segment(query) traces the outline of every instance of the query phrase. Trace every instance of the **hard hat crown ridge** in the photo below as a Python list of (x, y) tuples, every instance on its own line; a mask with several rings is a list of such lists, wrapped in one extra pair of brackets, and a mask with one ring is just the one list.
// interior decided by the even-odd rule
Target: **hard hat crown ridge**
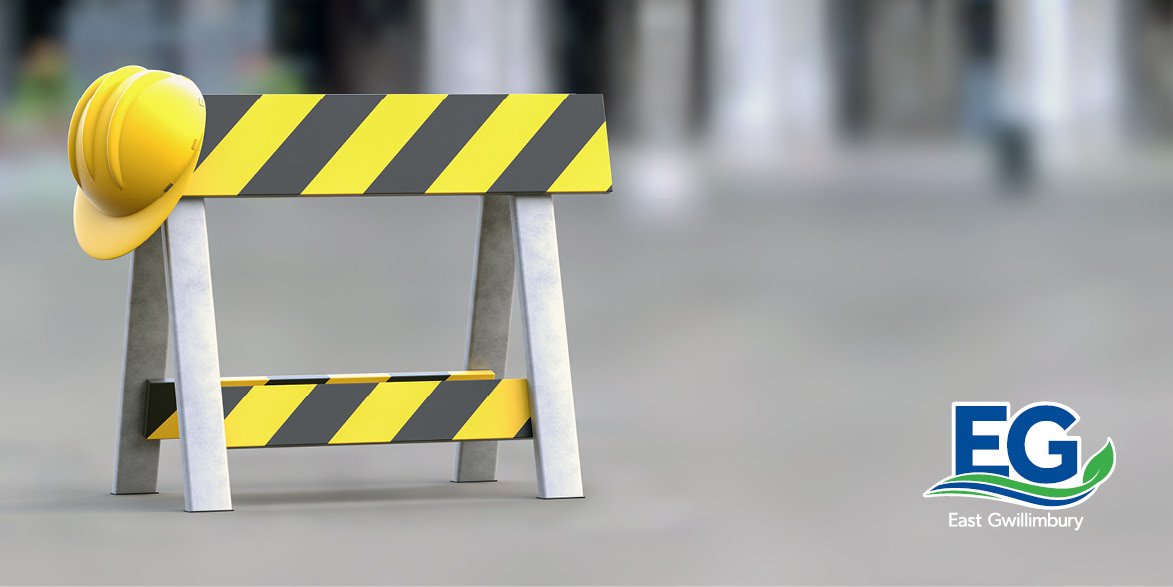
[(100, 76), (82, 95), (71, 119), (68, 141), (69, 160), (78, 188), (75, 198), (75, 233), (79, 243), (89, 255), (102, 259), (118, 257), (134, 249), (158, 229), (183, 194), (198, 159), (206, 122), (202, 93), (189, 79), (172, 73), (131, 65)]
[(121, 165), (121, 138), (127, 115), (131, 107), (150, 85), (157, 81), (169, 78), (172, 75), (159, 71), (145, 71), (135, 74), (123, 83), (129, 85), (113, 104), (113, 110), (110, 116), (106, 136), (106, 145), (108, 170), (115, 184), (120, 188), (124, 188)]

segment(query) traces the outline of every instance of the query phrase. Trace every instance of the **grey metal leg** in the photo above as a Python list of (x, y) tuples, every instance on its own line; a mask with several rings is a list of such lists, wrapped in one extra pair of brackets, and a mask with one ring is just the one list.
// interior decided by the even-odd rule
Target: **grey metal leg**
[(515, 245), (519, 266), (521, 308), (523, 313), (539, 496), (546, 499), (583, 497), (583, 493), (573, 397), (553, 203), (551, 195), (537, 196), (515, 196), (513, 207)]
[(158, 231), (132, 253), (128, 301), (123, 378), (116, 443), (114, 474), (111, 493), (116, 495), (156, 493), (157, 487), (160, 442), (144, 439), (144, 419), (146, 412), (147, 380), (165, 377), (169, 325), (161, 230)]
[(182, 198), (163, 226), (168, 288), (175, 348), (176, 390), (182, 463), (185, 486), (185, 510), (190, 512), (232, 510), (231, 502), (217, 344), (204, 202), (202, 198)]
[[(505, 374), (515, 275), (515, 261), (511, 212), (513, 196), (483, 196), (481, 200), (480, 222), (476, 248), (467, 345), (467, 370), (491, 369), (501, 378)], [(496, 480), (498, 441), (467, 441), (458, 444), (454, 476), (454, 482), (476, 482)]]

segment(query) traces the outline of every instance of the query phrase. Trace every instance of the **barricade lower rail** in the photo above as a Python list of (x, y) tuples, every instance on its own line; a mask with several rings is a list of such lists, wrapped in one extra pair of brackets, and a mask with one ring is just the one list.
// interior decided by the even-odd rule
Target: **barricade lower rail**
[[(369, 374), (221, 378), (227, 448), (233, 448), (524, 439), (533, 437), (527, 379), (497, 379), (493, 371), (460, 371), (435, 373)], [(174, 380), (150, 380), (144, 435), (149, 441), (180, 438)]]

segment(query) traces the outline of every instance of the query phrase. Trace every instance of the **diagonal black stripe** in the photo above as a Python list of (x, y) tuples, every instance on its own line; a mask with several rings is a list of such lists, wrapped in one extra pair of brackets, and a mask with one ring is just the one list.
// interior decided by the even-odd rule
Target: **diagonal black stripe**
[(330, 94), (323, 97), (250, 180), (241, 191), (240, 195), (299, 195), (317, 174), (383, 98), (383, 95), (347, 94)]
[(407, 382), (430, 381), (444, 381), (448, 379), (450, 374), (445, 372), (443, 373), (423, 373), (403, 374), (393, 375), (387, 380), (390, 382)]
[(156, 380), (148, 382), (148, 393), (147, 410), (144, 427), (144, 436), (148, 436), (152, 433), (176, 411), (175, 384), (170, 380), (162, 381)]
[(505, 95), (448, 95), (368, 188), (366, 194), (423, 194), (456, 155), (504, 99)]
[(264, 385), (272, 386), (273, 385), (291, 385), (314, 384), (323, 384), (328, 382), (330, 378), (328, 375), (309, 375), (305, 376), (278, 376), (270, 377)]
[(500, 382), (499, 380), (458, 380), (442, 382), (423, 403), (394, 438), (392, 442), (415, 442), (451, 440), (469, 418)]
[[(166, 380), (154, 380), (149, 383), (147, 412), (144, 436), (148, 436), (177, 411), (176, 388), (174, 380), (168, 379)], [(224, 415), (227, 416), (243, 398), (252, 387), (248, 386), (231, 386), (221, 388)]]
[(221, 391), (222, 395), (223, 409), (226, 418), (240, 402), (244, 397), (252, 388), (252, 386), (232, 386), (230, 387), (223, 387)]
[(533, 437), (532, 422), (532, 418), (524, 424), (518, 432), (513, 438), (518, 439), (531, 438)]
[[(178, 408), (175, 396), (175, 379), (170, 379), (151, 380), (149, 384), (147, 403), (147, 422), (143, 436), (150, 436), (150, 432), (155, 432)], [(221, 396), (224, 403), (224, 417), (228, 415), (253, 387), (247, 385), (243, 386), (222, 387)]]
[(344, 384), (319, 385), (304, 399), (268, 442), (267, 446), (324, 445), (331, 439), (376, 386), (377, 383)]
[(206, 108), (206, 124), (203, 143), (197, 165), (201, 164), (243, 116), (254, 103), (259, 99), (259, 95), (209, 95), (204, 97)]
[(559, 106), (489, 189), (489, 193), (545, 193), (563, 171), (605, 121), (602, 96), (597, 94), (587, 95), (570, 94)]

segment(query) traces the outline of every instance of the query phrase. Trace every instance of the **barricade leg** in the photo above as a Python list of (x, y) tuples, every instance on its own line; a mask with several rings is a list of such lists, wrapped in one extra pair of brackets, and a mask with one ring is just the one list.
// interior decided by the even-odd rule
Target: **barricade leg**
[(161, 230), (157, 232), (132, 253), (128, 300), (123, 379), (118, 420), (114, 474), (111, 493), (116, 495), (156, 493), (157, 487), (160, 442), (144, 438), (144, 420), (146, 412), (148, 380), (165, 377), (169, 323)]
[(515, 196), (512, 208), (515, 248), (519, 267), (521, 308), (523, 314), (539, 497), (546, 499), (584, 497), (583, 493), (573, 397), (553, 203), (550, 195)]
[[(506, 365), (515, 277), (515, 260), (511, 211), (513, 196), (482, 196), (470, 307), (466, 368), (470, 370), (490, 369), (503, 378)], [(498, 446), (497, 441), (468, 441), (458, 443), (453, 481), (458, 482), (472, 482), (495, 481)]]
[(163, 226), (167, 281), (175, 348), (176, 394), (182, 464), (185, 487), (185, 510), (190, 512), (232, 510), (220, 378), (204, 202), (202, 198), (182, 198)]

